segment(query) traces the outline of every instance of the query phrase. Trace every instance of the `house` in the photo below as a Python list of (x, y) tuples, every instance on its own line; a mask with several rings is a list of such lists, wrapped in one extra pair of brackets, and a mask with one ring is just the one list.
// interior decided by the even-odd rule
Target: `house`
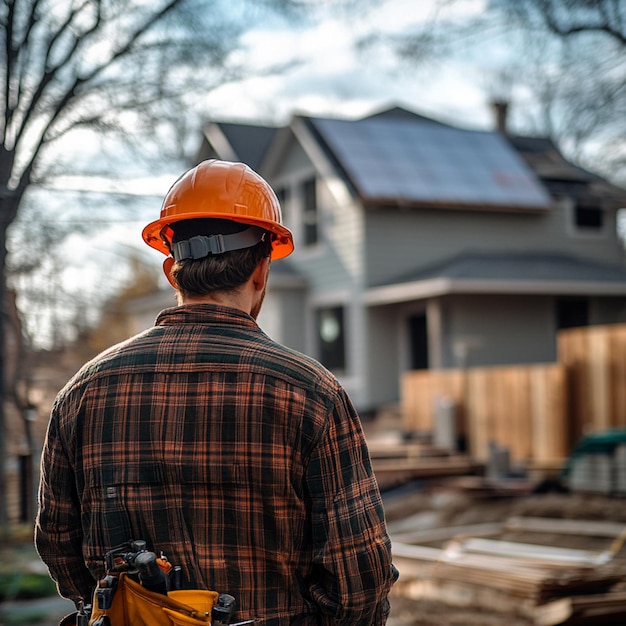
[(286, 225), (293, 231), (296, 250), (289, 258), (273, 264), (267, 298), (258, 323), (275, 339), (318, 358), (337, 375), (362, 413), (399, 400), (401, 375), (406, 370), (551, 362), (556, 358), (556, 331), (566, 327), (626, 322), (626, 272), (623, 246), (616, 229), (617, 210), (626, 206), (626, 191), (566, 161), (549, 139), (509, 136), (504, 128), (489, 131), (464, 130), (395, 106), (361, 119), (349, 120), (295, 115), (285, 127), (276, 128), (212, 121), (206, 125), (197, 160), (216, 158), (246, 161), (271, 183), (282, 203)]

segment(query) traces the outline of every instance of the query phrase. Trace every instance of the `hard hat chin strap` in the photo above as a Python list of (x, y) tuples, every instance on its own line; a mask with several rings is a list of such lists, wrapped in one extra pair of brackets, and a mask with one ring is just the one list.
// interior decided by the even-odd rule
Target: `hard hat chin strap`
[(229, 234), (198, 235), (186, 240), (176, 242), (171, 244), (171, 254), (176, 261), (187, 259), (199, 259), (208, 256), (251, 247), (264, 240), (265, 236), (268, 234), (266, 230), (255, 226), (251, 226), (243, 231), (237, 233)]

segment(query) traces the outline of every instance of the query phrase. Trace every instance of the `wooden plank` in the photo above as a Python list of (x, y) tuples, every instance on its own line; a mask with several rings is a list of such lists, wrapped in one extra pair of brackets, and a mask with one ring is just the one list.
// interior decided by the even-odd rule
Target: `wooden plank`
[(393, 522), (388, 524), (388, 529), (393, 542), (405, 543), (412, 544), (443, 541), (470, 536), (494, 536), (502, 531), (503, 525), (499, 522), (483, 523), (468, 525), (404, 531), (397, 532), (394, 528), (403, 528)]
[(417, 387), (417, 382), (414, 371), (410, 371), (403, 374), (400, 381), (401, 396), (400, 403), (404, 428), (409, 431), (414, 431), (418, 430), (417, 425), (419, 422), (419, 417), (416, 399)]
[(603, 431), (610, 427), (611, 423), (609, 412), (609, 386), (608, 371), (609, 367), (608, 352), (608, 343), (611, 335), (610, 330), (603, 327), (588, 328), (589, 353), (588, 358), (590, 399), (592, 408), (591, 419), (591, 428), (595, 431)]
[(621, 535), (626, 529), (626, 524), (616, 522), (589, 520), (513, 516), (504, 521), (504, 530), (525, 531), (544, 533), (550, 533), (615, 538)]
[(570, 430), (568, 439), (571, 447), (586, 431), (585, 424), (590, 420), (591, 409), (589, 401), (589, 394), (584, 392), (588, 389), (587, 378), (587, 370), (585, 363), (588, 352), (586, 339), (587, 335), (585, 329), (578, 328), (574, 329), (568, 329), (559, 333), (557, 338), (558, 352), (558, 361), (565, 366), (567, 373), (567, 403), (570, 413)]
[[(607, 593), (579, 596), (572, 596), (552, 601), (536, 607), (533, 612), (533, 619), (536, 626), (556, 626), (577, 617), (595, 620), (588, 623), (598, 624), (609, 623), (605, 621), (611, 617), (619, 617), (626, 614), (626, 592), (611, 592)], [(583, 623), (581, 620), (575, 623)]]
[(535, 564), (594, 566), (606, 563), (611, 557), (605, 553), (601, 553), (585, 550), (499, 540), (471, 537), (455, 543), (462, 553), (475, 553), (511, 557)]
[(384, 439), (377, 439), (375, 435), (367, 439), (367, 444), (369, 453), (371, 458), (416, 458), (428, 455), (432, 448), (423, 443), (409, 443), (388, 441)]
[[(557, 565), (546, 566), (542, 563), (528, 563), (516, 558), (500, 555), (479, 555), (461, 551), (457, 552), (448, 548), (441, 549), (424, 546), (393, 542), (392, 547), (393, 558), (400, 557), (431, 562), (436, 561), (439, 565), (439, 574), (445, 569), (480, 570), (490, 577), (496, 572), (495, 579), (509, 578), (508, 582), (501, 579), (501, 584), (508, 584), (512, 581), (520, 582), (525, 581), (540, 582), (551, 578), (557, 570), (564, 570), (566, 575), (561, 580), (566, 581), (567, 577), (574, 577), (583, 571), (590, 571), (589, 567), (575, 568), (569, 566), (563, 569)], [(478, 575), (475, 571), (472, 575)]]
[(487, 401), (488, 395), (485, 388), (486, 382), (477, 369), (472, 369), (465, 372), (467, 391), (465, 401), (466, 420), (468, 439), (468, 449), (472, 457), (484, 462), (488, 459), (490, 432), (489, 413)]
[(532, 461), (539, 464), (551, 463), (566, 456), (569, 450), (569, 443), (567, 435), (566, 418), (565, 368), (561, 365), (553, 365), (540, 368), (533, 368), (529, 373), (531, 381), (531, 405), (530, 414), (532, 434)]
[(407, 472), (417, 476), (438, 476), (455, 475), (471, 473), (479, 467), (475, 461), (465, 456), (450, 456), (448, 457), (406, 458), (372, 458), (371, 460), (374, 473), (378, 476), (390, 472)]
[(611, 424), (616, 427), (626, 427), (626, 325), (622, 324), (613, 327), (610, 343), (610, 361), (611, 383)]

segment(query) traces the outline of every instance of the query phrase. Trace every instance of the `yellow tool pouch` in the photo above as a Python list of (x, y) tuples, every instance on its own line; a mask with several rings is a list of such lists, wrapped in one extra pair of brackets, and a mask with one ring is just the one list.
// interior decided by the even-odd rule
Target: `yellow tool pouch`
[(97, 598), (94, 594), (93, 610), (88, 626), (110, 622), (111, 626), (206, 626), (211, 624), (211, 612), (219, 597), (218, 592), (206, 590), (174, 590), (165, 595), (148, 590), (122, 572), (119, 576), (119, 580), (109, 608), (105, 610), (98, 608)]

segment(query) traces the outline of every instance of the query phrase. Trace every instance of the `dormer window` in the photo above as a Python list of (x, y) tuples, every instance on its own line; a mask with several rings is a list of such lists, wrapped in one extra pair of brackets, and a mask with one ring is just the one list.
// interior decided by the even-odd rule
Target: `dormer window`
[(598, 231), (602, 229), (604, 225), (604, 213), (602, 209), (595, 205), (592, 205), (584, 202), (578, 201), (574, 209), (574, 225), (579, 229)]

